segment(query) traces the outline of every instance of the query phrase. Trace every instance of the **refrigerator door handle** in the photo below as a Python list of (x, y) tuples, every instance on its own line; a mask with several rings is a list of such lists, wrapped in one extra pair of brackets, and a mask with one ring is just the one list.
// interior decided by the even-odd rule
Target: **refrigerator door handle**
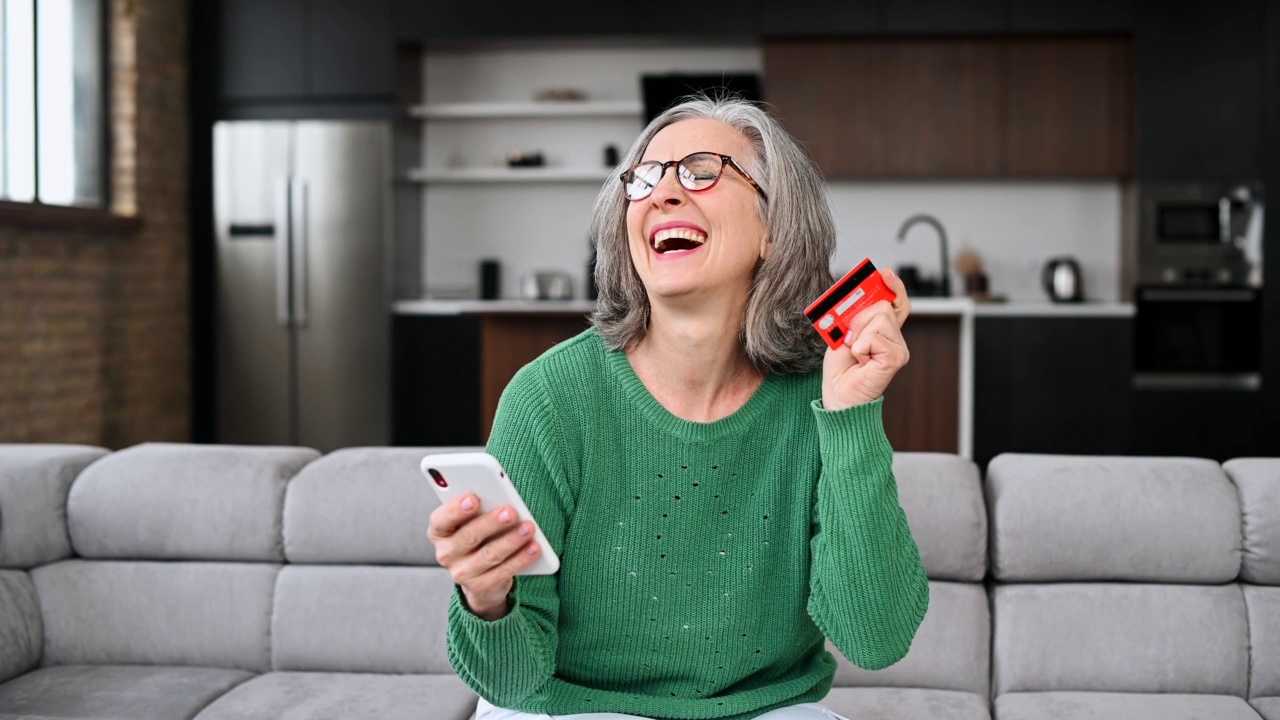
[(278, 181), (276, 189), (275, 226), (275, 244), (276, 256), (275, 271), (277, 324), (282, 327), (288, 327), (290, 323), (290, 311), (289, 302), (290, 288), (289, 275), (291, 238), (292, 234), (290, 224), (290, 181), (286, 178)]
[(292, 184), (291, 208), (293, 216), (292, 228), (293, 272), (293, 310), (295, 327), (305, 327), (308, 320), (308, 306), (307, 279), (308, 275), (307, 260), (309, 240), (307, 182), (295, 179)]

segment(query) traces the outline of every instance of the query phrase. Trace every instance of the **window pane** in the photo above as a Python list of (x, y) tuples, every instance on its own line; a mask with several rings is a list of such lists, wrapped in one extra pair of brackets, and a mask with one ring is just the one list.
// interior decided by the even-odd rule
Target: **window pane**
[(35, 182), (34, 90), (33, 0), (6, 0), (4, 18), (4, 112), (0, 122), (3, 126), (3, 140), (6, 148), (4, 170), (4, 194), (6, 199), (18, 201), (34, 200)]
[(103, 202), (102, 184), (102, 114), (100, 0), (38, 0), (38, 71), (40, 200), (46, 203), (102, 206)]

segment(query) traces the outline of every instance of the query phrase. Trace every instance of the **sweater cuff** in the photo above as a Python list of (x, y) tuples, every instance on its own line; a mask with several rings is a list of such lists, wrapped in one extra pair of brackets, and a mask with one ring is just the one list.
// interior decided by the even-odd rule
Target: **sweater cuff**
[(825, 464), (835, 461), (854, 461), (876, 455), (886, 455), (891, 459), (893, 450), (885, 434), (882, 415), (883, 401), (883, 396), (873, 401), (838, 410), (825, 410), (820, 399), (812, 401), (812, 407), (817, 423), (821, 454)]

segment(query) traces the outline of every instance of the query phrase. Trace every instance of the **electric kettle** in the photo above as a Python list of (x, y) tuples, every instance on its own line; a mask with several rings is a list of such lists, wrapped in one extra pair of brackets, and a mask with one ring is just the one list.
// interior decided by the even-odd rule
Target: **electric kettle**
[(1042, 283), (1045, 291), (1053, 302), (1059, 303), (1078, 302), (1083, 301), (1083, 280), (1080, 265), (1073, 257), (1059, 257), (1048, 260), (1044, 266), (1042, 273)]

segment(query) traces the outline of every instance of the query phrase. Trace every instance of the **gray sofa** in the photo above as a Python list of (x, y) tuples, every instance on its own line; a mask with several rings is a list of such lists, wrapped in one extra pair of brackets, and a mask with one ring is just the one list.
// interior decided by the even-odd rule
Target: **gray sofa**
[[(444, 648), (446, 606), (452, 586), (425, 537), (426, 519), (436, 502), (416, 469), (425, 448), (354, 448), (321, 456), (310, 449), (148, 444), (113, 453), (84, 446), (0, 446), (0, 720), (63, 718), (158, 720), (468, 719), (477, 699), (451, 670)], [(894, 459), (902, 499), (932, 582), (932, 604), (908, 656), (893, 667), (872, 673), (841, 661), (827, 704), (854, 719), (978, 719), (1191, 718), (1280, 720), (1280, 459), (1205, 460), (1006, 455), (993, 460), (984, 479), (972, 463), (950, 455), (901, 453)]]

